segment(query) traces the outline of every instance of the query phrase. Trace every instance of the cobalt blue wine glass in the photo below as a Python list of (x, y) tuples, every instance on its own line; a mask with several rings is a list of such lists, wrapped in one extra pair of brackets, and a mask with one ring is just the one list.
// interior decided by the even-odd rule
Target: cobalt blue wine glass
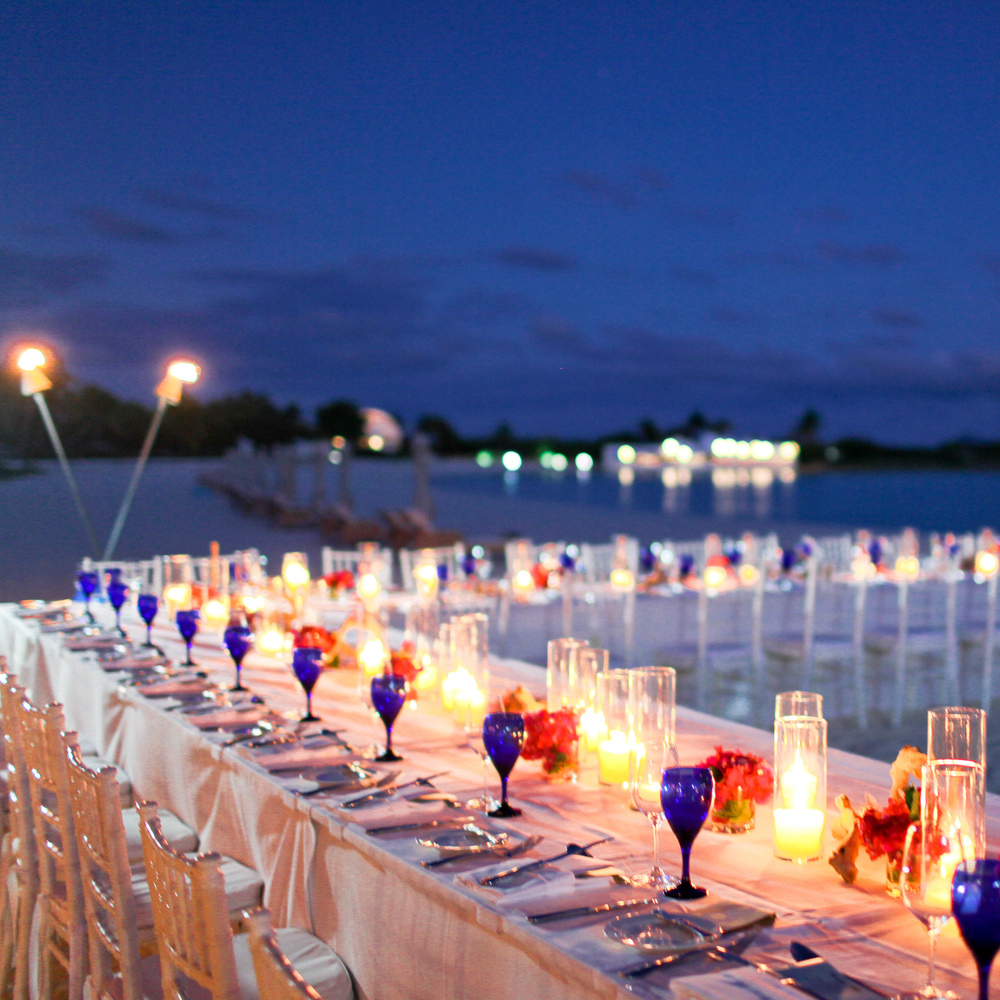
[(682, 876), (680, 884), (664, 893), (668, 897), (685, 900), (698, 899), (707, 895), (707, 890), (691, 884), (689, 869), (691, 848), (709, 813), (714, 796), (714, 779), (711, 769), (692, 767), (671, 767), (663, 770), (661, 785), (661, 802), (665, 816), (680, 845), (682, 854)]
[(381, 674), (372, 678), (370, 692), (373, 706), (378, 713), (384, 725), (386, 733), (386, 750), (375, 759), (379, 761), (398, 761), (404, 759), (392, 750), (392, 731), (394, 723), (405, 702), (407, 694), (407, 681), (404, 676), (396, 674)]
[(484, 720), (482, 734), (484, 747), (500, 777), (502, 790), (500, 806), (488, 814), (493, 817), (508, 818), (521, 815), (522, 810), (511, 806), (508, 801), (508, 782), (509, 776), (520, 755), (524, 743), (525, 731), (523, 716), (519, 713), (497, 712), (487, 714)]
[(129, 587), (122, 581), (117, 574), (106, 585), (106, 591), (108, 599), (115, 611), (116, 617), (116, 628), (120, 636), (125, 636), (126, 634), (120, 623), (121, 608), (123, 607), (129, 591)]
[(292, 663), (293, 672), (306, 694), (306, 712), (299, 721), (306, 722), (319, 721), (319, 717), (313, 714), (311, 706), (312, 691), (323, 669), (322, 658), (322, 652), (318, 647), (297, 647), (293, 650)]
[(147, 627), (147, 639), (144, 645), (147, 648), (156, 648), (151, 640), (151, 625), (157, 614), (159, 605), (159, 601), (156, 595), (151, 593), (144, 593), (139, 595), (137, 602), (137, 608), (139, 615)]
[(235, 664), (236, 674), (235, 684), (231, 687), (231, 691), (243, 691), (248, 690), (241, 682), (242, 661), (253, 645), (253, 634), (250, 628), (237, 624), (230, 624), (225, 630), (223, 636), (223, 643)]
[(1000, 861), (989, 859), (976, 859), (961, 862), (956, 867), (952, 884), (952, 912), (958, 923), (962, 937), (973, 956), (978, 970), (980, 1000), (988, 1000), (989, 980), (992, 962), (1000, 946)]
[(186, 644), (187, 656), (184, 666), (192, 666), (196, 665), (191, 658), (191, 647), (193, 639), (198, 631), (198, 621), (201, 613), (196, 609), (178, 610), (176, 614), (176, 622), (178, 630)]
[(97, 589), (99, 580), (97, 572), (89, 571), (80, 571), (77, 575), (78, 583), (85, 599), (85, 616), (89, 622), (93, 623), (95, 620), (90, 609), (90, 599)]

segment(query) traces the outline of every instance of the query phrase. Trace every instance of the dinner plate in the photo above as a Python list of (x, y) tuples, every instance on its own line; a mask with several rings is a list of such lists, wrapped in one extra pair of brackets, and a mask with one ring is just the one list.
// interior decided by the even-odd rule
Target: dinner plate
[(620, 943), (644, 951), (653, 951), (664, 954), (689, 950), (706, 940), (707, 936), (693, 927), (661, 911), (651, 913), (626, 913), (611, 920), (605, 925), (604, 932), (607, 937)]
[(355, 787), (362, 783), (376, 778), (377, 774), (376, 770), (354, 763), (344, 763), (344, 764), (312, 766), (303, 767), (296, 776), (296, 780), (314, 782), (318, 784), (334, 787), (339, 786), (348, 786)]
[(426, 837), (418, 837), (416, 842), (422, 846), (435, 848), (444, 852), (454, 852), (468, 850), (487, 849), (504, 844), (508, 838), (507, 832), (493, 832), (483, 829), (472, 822), (461, 827), (440, 830)]

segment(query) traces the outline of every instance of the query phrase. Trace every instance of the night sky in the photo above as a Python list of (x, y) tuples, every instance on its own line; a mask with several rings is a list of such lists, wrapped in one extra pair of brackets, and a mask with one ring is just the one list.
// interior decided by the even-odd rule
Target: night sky
[(390, 409), (411, 422), (423, 412), (443, 413), (466, 433), (488, 431), (507, 418), (518, 432), (590, 435), (631, 425), (647, 415), (662, 426), (682, 421), (693, 408), (732, 420), (741, 435), (784, 435), (807, 405), (821, 411), (824, 435), (865, 434), (884, 441), (934, 442), (962, 435), (1000, 438), (1000, 221), (998, 187), (1000, 6), (982, 3), (593, 3), (265, 2), (10, 2), (0, 12), (0, 339), (35, 333), (59, 348), (73, 374), (149, 403), (165, 358), (185, 350), (202, 360), (204, 398), (248, 387), (307, 409), (337, 396)]

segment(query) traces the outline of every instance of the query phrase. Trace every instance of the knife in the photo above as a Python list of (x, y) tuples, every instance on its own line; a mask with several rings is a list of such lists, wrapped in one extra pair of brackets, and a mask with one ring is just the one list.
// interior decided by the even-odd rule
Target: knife
[(418, 822), (385, 826), (373, 827), (366, 829), (366, 833), (370, 836), (401, 832), (410, 832), (436, 828), (440, 826), (462, 826), (475, 820), (475, 816), (461, 816), (431, 821)]
[(552, 857), (540, 860), (506, 870), (480, 880), (480, 885), (491, 886), (502, 880), (506, 879), (520, 873), (575, 854), (582, 854), (591, 848), (614, 839), (613, 837), (606, 837), (580, 847), (575, 845)]
[(527, 915), (527, 920), (533, 924), (545, 923), (589, 915), (593, 915), (605, 913), (620, 909), (657, 904), (660, 899), (654, 898), (615, 901), (593, 906), (583, 906), (555, 911)]
[(380, 789), (372, 793), (348, 800), (342, 803), (342, 807), (346, 809), (353, 809), (387, 797), (402, 789), (418, 784), (428, 784), (433, 779), (444, 775), (449, 772), (439, 772), (426, 777), (417, 778), (402, 784)]
[(883, 1000), (888, 995), (875, 990), (841, 972), (811, 949), (797, 941), (789, 945), (793, 957), (800, 964), (775, 971), (783, 978), (792, 980), (796, 986), (820, 1000)]

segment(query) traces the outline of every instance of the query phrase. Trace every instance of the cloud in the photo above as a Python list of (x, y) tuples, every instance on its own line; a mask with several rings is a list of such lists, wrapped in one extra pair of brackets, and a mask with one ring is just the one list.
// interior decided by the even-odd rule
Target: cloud
[(239, 223), (258, 221), (261, 217), (259, 213), (250, 209), (231, 205), (212, 199), (184, 194), (157, 188), (142, 188), (137, 192), (140, 199), (147, 204), (157, 207), (194, 215), (218, 221)]
[(876, 308), (871, 311), (871, 318), (877, 323), (892, 330), (912, 330), (922, 328), (925, 324), (923, 319), (915, 313), (906, 309)]
[(546, 314), (534, 317), (529, 325), (529, 332), (536, 343), (546, 349), (573, 353), (579, 356), (592, 355), (592, 346), (577, 326), (555, 315)]
[(561, 177), (562, 182), (581, 192), (596, 202), (623, 210), (629, 210), (635, 207), (637, 200), (634, 194), (624, 185), (598, 173), (582, 170), (568, 170)]
[(669, 268), (670, 277), (677, 283), (696, 287), (707, 288), (715, 286), (717, 282), (715, 275), (710, 272), (679, 265)]
[(95, 233), (109, 239), (146, 244), (176, 244), (183, 241), (183, 237), (176, 233), (145, 221), (100, 207), (84, 207), (76, 210), (75, 214), (82, 218)]
[(497, 251), (493, 256), (497, 261), (509, 267), (552, 273), (573, 270), (579, 265), (573, 257), (554, 251), (532, 247), (515, 245)]
[(527, 308), (526, 300), (516, 292), (494, 291), (482, 288), (472, 288), (459, 293), (446, 301), (442, 308), (442, 316), (453, 322), (478, 326), (488, 326), (512, 320), (524, 315)]
[(0, 248), (0, 308), (29, 308), (43, 305), (53, 299), (99, 283), (105, 279), (110, 264), (104, 257), (86, 255), (66, 256), (50, 256), (28, 253), (9, 248)]
[(668, 178), (663, 174), (656, 170), (647, 168), (637, 168), (635, 174), (638, 180), (648, 189), (655, 192), (661, 192), (669, 190), (672, 186)]
[(706, 206), (690, 205), (686, 206), (677, 204), (670, 206), (666, 209), (667, 218), (678, 223), (713, 229), (732, 229), (737, 221), (737, 213), (735, 209), (727, 208), (715, 208)]
[(803, 220), (812, 224), (821, 225), (839, 225), (849, 221), (849, 214), (842, 209), (833, 205), (827, 204), (815, 208), (806, 210), (801, 213)]
[(828, 259), (840, 263), (855, 265), (863, 265), (886, 268), (899, 263), (906, 259), (904, 252), (898, 247), (891, 245), (868, 245), (850, 246), (830, 242), (826, 242), (819, 245), (819, 252)]
[(739, 327), (753, 326), (760, 324), (760, 318), (754, 314), (738, 310), (728, 307), (718, 307), (711, 312), (711, 317), (715, 322), (730, 326)]

